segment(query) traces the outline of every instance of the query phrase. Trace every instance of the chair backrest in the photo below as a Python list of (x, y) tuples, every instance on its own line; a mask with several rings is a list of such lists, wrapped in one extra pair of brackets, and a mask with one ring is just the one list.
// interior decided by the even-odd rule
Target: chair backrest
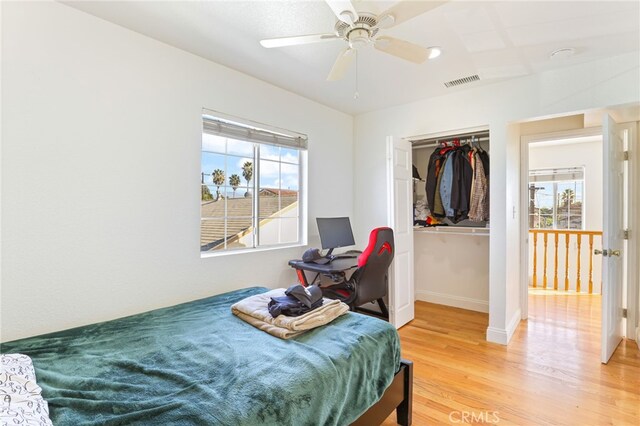
[(357, 296), (355, 302), (356, 306), (382, 298), (387, 294), (388, 280), (387, 273), (394, 256), (395, 248), (393, 230), (387, 227), (380, 227), (372, 230), (370, 234), (368, 245), (358, 259), (358, 268), (354, 274), (353, 279), (357, 284)]

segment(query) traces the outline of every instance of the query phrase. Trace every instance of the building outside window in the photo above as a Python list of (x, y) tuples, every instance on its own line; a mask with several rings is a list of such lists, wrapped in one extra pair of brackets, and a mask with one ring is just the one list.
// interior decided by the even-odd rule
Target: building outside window
[(575, 167), (573, 168), (529, 170), (529, 229), (571, 229), (584, 230), (584, 167)]
[(201, 189), (201, 234), (200, 245), (201, 253), (211, 253), (302, 244), (304, 216), (302, 189), (303, 174), (306, 157), (307, 138), (303, 135), (254, 123), (236, 121), (216, 113), (204, 112), (203, 117), (203, 126), (200, 181)]

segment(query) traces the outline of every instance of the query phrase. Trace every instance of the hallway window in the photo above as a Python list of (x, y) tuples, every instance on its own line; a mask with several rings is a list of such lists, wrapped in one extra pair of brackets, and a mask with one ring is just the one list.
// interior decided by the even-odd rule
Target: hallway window
[(529, 229), (571, 229), (584, 230), (584, 167), (574, 167), (575, 168), (529, 170)]

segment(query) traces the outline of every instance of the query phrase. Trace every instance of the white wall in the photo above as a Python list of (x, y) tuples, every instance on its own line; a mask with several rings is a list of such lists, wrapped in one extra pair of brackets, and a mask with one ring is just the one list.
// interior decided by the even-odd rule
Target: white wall
[[(585, 170), (584, 196), (585, 216), (585, 230), (596, 231), (602, 231), (603, 193), (603, 176), (602, 143), (601, 139), (597, 141), (557, 145), (529, 144), (529, 170), (572, 167), (584, 166)], [(583, 236), (580, 253), (581, 261), (580, 275), (582, 292), (588, 292), (589, 262), (589, 237)], [(569, 290), (575, 290), (577, 277), (577, 246), (576, 237), (570, 237), (569, 257)], [(559, 287), (564, 289), (564, 281), (566, 260), (564, 235), (559, 237), (558, 268)], [(549, 238), (547, 253), (547, 285), (553, 287), (555, 244), (553, 238)], [(593, 256), (593, 288), (595, 293), (600, 293), (602, 260), (602, 256)], [(537, 265), (538, 287), (542, 285), (542, 277), (544, 265), (544, 248), (542, 238), (537, 241)], [(530, 266), (533, 261), (533, 238), (529, 238), (529, 250)], [(601, 237), (594, 236), (594, 248), (601, 248)], [(532, 267), (529, 267), (529, 282), (532, 283)]]
[[(1, 304), (2, 294), (2, 274), (3, 270), (2, 265), (2, 240), (3, 242), (2, 227), (3, 219), (2, 215), (3, 195), (2, 169), (0, 166), (0, 343), (2, 340), (2, 335), (1, 331), (2, 327), (2, 308)], [(3, 134), (2, 130), (3, 126), (3, 106), (1, 101), (0, 104), (0, 165), (2, 164), (3, 158), (2, 154), (3, 148)], [(0, 97), (2, 96), (3, 82), (2, 57), (2, 53), (0, 49)], [(3, 31), (0, 26), (0, 46), (4, 45)], [(0, 25), (2, 22), (3, 13), (3, 8), (0, 2)]]
[[(2, 341), (113, 318), (252, 285), (285, 286), (295, 282), (295, 274), (287, 265), (288, 259), (300, 256), (304, 247), (200, 259), (199, 245), (201, 111), (203, 107), (309, 135), (309, 229), (312, 241), (316, 240), (315, 216), (353, 216), (353, 118), (283, 90), (58, 3), (2, 2), (2, 295), (1, 299)], [(330, 180), (341, 184), (326, 190), (327, 164), (331, 164)]]
[(640, 67), (638, 55), (635, 53), (481, 87), (456, 90), (449, 95), (433, 98), (359, 115), (355, 121), (355, 193), (356, 239), (364, 242), (369, 229), (387, 223), (385, 197), (379, 197), (380, 188), (386, 188), (385, 174), (378, 172), (385, 167), (385, 140), (389, 135), (406, 137), (488, 125), (491, 133), (491, 171), (490, 188), (491, 216), (490, 257), (490, 307), (488, 340), (506, 344), (520, 318), (519, 261), (519, 127), (516, 122), (530, 118), (557, 115), (611, 105), (640, 102)]
[(482, 312), (489, 312), (489, 234), (460, 234), (450, 233), (456, 231), (452, 226), (445, 229), (424, 229), (414, 230), (414, 245), (415, 295), (417, 300), (457, 307)]
[[(520, 228), (520, 209), (519, 209), (521, 193), (520, 188), (520, 126), (512, 123), (506, 126), (506, 137), (507, 141), (505, 187), (506, 191), (506, 214), (504, 263), (493, 261), (489, 268), (500, 268), (496, 265), (504, 265), (505, 270), (505, 328), (497, 327), (490, 322), (487, 334), (489, 340), (499, 343), (507, 344), (521, 319), (520, 295), (522, 286), (518, 285), (520, 277), (520, 251), (521, 247)], [(496, 223), (492, 220), (492, 234), (497, 231), (495, 227)], [(495, 286), (490, 292), (496, 292)], [(498, 221), (498, 227), (503, 222)], [(492, 197), (491, 203), (496, 197)]]

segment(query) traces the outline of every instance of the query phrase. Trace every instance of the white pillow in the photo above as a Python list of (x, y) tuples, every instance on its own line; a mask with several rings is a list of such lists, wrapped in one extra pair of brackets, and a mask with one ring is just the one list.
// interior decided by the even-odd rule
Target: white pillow
[(35, 371), (30, 357), (22, 354), (0, 354), (0, 425), (34, 425), (53, 426), (49, 416), (48, 404), (41, 395), (41, 389), (36, 382)]

